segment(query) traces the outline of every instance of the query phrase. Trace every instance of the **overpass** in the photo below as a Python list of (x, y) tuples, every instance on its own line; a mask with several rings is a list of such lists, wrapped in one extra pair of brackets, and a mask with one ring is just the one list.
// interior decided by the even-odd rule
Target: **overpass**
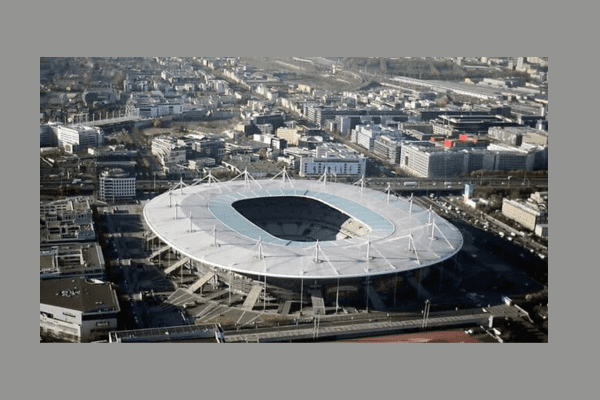
[(453, 326), (472, 325), (480, 325), (491, 326), (492, 316), (488, 313), (475, 313), (465, 315), (447, 316), (428, 318), (425, 322), (422, 318), (399, 321), (387, 321), (367, 322), (355, 324), (328, 324), (321, 318), (316, 317), (313, 322), (302, 326), (253, 329), (243, 331), (225, 331), (225, 343), (242, 342), (273, 342), (307, 340), (328, 339), (336, 339), (390, 334), (410, 330), (421, 330), (425, 328), (444, 328)]

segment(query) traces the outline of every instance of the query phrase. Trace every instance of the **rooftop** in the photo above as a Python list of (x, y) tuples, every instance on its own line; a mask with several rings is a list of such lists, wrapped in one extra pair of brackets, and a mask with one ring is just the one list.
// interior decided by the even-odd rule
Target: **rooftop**
[[(150, 228), (161, 240), (188, 257), (212, 266), (242, 273), (288, 278), (338, 278), (380, 275), (420, 268), (437, 263), (456, 254), (462, 246), (463, 240), (459, 230), (436, 214), (402, 198), (390, 196), (389, 201), (385, 193), (350, 185), (303, 180), (283, 182), (279, 179), (265, 180), (232, 181), (224, 183), (201, 184), (175, 189), (153, 199), (144, 207), (144, 217)], [(253, 224), (234, 209), (231, 203), (243, 199), (288, 196), (303, 197), (319, 201), (357, 220), (369, 229), (368, 235), (316, 243), (280, 239)], [(263, 210), (271, 214), (275, 224), (277, 209)]]
[(93, 243), (84, 243), (49, 246), (42, 246), (40, 249), (40, 274), (51, 274), (58, 273), (62, 274), (81, 273), (85, 273), (89, 271), (96, 271), (104, 269), (104, 260), (102, 252), (97, 242)]
[(61, 279), (40, 281), (40, 303), (87, 313), (98, 312), (119, 311), (118, 301), (114, 289), (110, 283), (94, 280), (88, 280), (81, 278)]

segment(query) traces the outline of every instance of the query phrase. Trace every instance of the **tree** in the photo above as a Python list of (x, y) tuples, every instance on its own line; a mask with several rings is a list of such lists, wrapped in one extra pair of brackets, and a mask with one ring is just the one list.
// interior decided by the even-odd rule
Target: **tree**
[(231, 172), (228, 169), (224, 168), (219, 168), (212, 170), (212, 176), (218, 179), (223, 179), (228, 178), (231, 176)]
[(382, 58), (384, 57), (380, 58), (380, 68), (382, 73), (386, 74), (387, 72), (387, 62), (386, 58)]
[(267, 149), (265, 148), (261, 148), (258, 152), (260, 159), (263, 160), (267, 158)]

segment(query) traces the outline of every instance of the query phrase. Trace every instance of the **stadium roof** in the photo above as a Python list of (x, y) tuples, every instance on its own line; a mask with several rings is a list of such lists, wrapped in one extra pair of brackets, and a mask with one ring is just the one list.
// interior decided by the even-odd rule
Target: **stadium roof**
[[(451, 257), (459, 251), (464, 241), (457, 228), (431, 211), (422, 208), (408, 200), (365, 188), (337, 183), (303, 180), (288, 181), (280, 180), (247, 180), (220, 183), (201, 183), (188, 186), (182, 185), (155, 198), (144, 207), (144, 218), (151, 230), (164, 242), (180, 253), (204, 264), (244, 274), (295, 279), (318, 279), (353, 278), (396, 273), (420, 268), (437, 263)], [(298, 196), (317, 200), (353, 217), (369, 229), (368, 234), (341, 240), (313, 242), (298, 242), (275, 237), (242, 216), (232, 205), (236, 200), (283, 196)]]

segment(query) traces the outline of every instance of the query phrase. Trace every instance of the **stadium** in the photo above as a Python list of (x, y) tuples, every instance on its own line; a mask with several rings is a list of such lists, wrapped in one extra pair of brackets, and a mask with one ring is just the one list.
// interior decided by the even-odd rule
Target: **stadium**
[[(263, 298), (302, 305), (319, 300), (322, 308), (343, 304), (365, 304), (364, 299), (376, 309), (393, 289), (394, 297), (401, 286), (415, 286), (432, 267), (454, 256), (462, 248), (463, 238), (458, 229), (429, 209), (424, 209), (408, 199), (366, 188), (363, 179), (353, 185), (331, 182), (325, 173), (319, 180), (291, 180), (284, 170), (273, 179), (255, 180), (246, 171), (229, 182), (220, 182), (210, 175), (190, 185), (181, 182), (147, 203), (143, 212), (145, 222), (153, 234), (170, 250), (181, 258), (177, 266), (187, 262), (203, 277), (199, 285), (211, 278), (231, 291), (251, 297)], [(245, 288), (239, 283), (241, 278), (246, 282)], [(199, 287), (192, 285), (191, 292)]]

